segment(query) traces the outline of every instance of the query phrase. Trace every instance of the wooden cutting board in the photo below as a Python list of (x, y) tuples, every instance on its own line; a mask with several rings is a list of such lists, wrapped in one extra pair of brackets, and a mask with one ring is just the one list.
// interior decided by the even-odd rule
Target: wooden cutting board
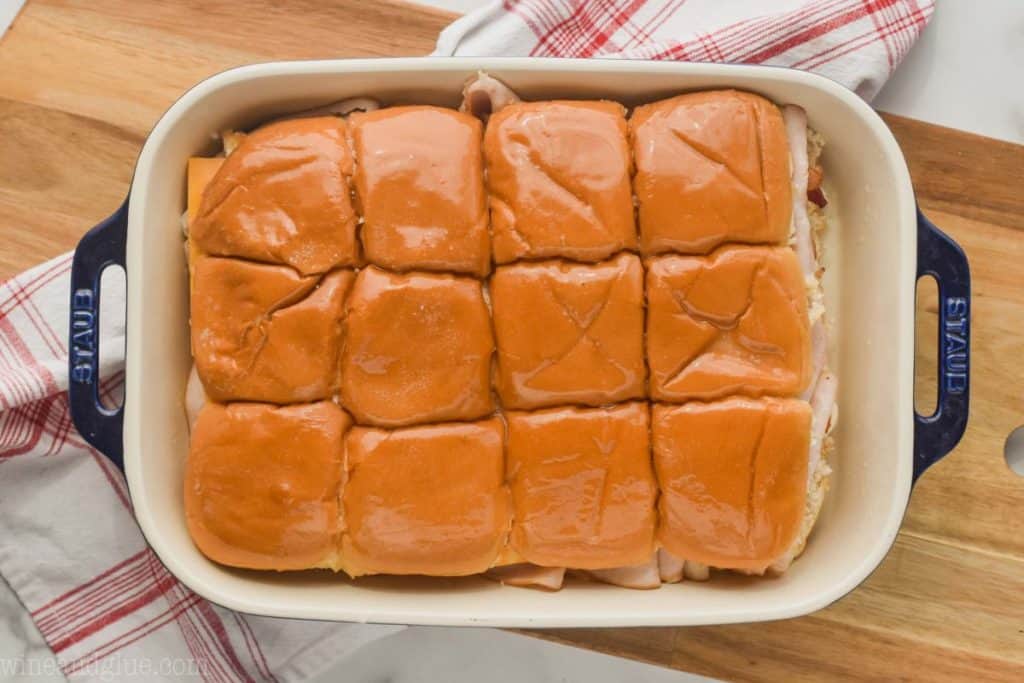
[[(1024, 148), (898, 117), (886, 116), (909, 160), (918, 198), (931, 218), (965, 247), (972, 265), (974, 288), (973, 416), (962, 445), (918, 483), (897, 544), (879, 569), (854, 593), (814, 615), (784, 622), (723, 627), (559, 630), (534, 635), (730, 680), (781, 681), (845, 678), (943, 680), (1022, 680), (1024, 666), (1024, 481), (1006, 468), (1001, 451), (1007, 434), (1024, 420)], [(138, 150), (156, 118), (190, 85), (220, 70), (245, 63), (282, 59), (426, 54), (452, 15), (396, 2), (294, 0), (290, 2), (206, 0), (161, 3), (130, 0), (30, 0), (0, 44), (0, 279), (74, 247), (82, 233), (116, 208), (125, 195)], [(918, 380), (920, 386), (935, 386), (935, 300), (919, 303)]]

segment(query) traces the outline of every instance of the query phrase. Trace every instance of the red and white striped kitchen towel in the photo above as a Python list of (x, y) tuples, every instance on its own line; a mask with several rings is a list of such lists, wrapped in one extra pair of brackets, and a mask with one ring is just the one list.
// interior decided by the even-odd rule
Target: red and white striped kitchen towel
[(874, 97), (919, 36), (935, 10), (933, 0), (714, 0), (497, 0), (455, 22), (441, 33), (434, 55), (455, 56), (612, 57), (621, 58), (776, 65), (817, 72), (839, 82), (868, 100)]
[[(149, 550), (132, 518), (130, 501), (121, 474), (74, 432), (67, 407), (66, 345), (70, 258), (67, 254), (0, 284), (0, 573), (30, 613), (67, 676), (76, 680), (127, 680), (147, 676), (169, 678), (198, 673), (212, 681), (299, 680), (346, 656), (364, 643), (393, 631), (394, 627), (328, 624), (241, 616), (205, 602), (176, 581)], [(795, 66), (822, 72), (870, 98), (914, 42), (933, 11), (933, 2), (908, 0), (833, 0), (799, 1), (637, 0), (513, 0), (488, 6), (454, 23), (439, 39), (438, 53), (458, 55), (617, 56), (710, 61), (737, 61)], [(101, 347), (106, 393), (117, 394), (122, 386), (123, 326), (105, 325)], [(113, 311), (123, 307), (123, 293), (103, 292)]]

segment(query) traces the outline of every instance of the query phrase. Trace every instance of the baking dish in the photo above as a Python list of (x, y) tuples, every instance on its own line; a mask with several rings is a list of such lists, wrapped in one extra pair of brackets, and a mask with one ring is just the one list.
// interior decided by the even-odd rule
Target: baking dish
[[(969, 271), (963, 251), (918, 213), (905, 161), (891, 133), (867, 104), (837, 84), (811, 73), (768, 67), (606, 60), (480, 59), (419, 58), (270, 63), (239, 68), (213, 76), (187, 92), (159, 120), (142, 149), (127, 201), (117, 212), (82, 238), (72, 263), (70, 397), (74, 422), (85, 438), (124, 468), (138, 523), (151, 546), (172, 573), (200, 595), (234, 610), (283, 617), (418, 624), (534, 627), (684, 625), (745, 622), (794, 617), (823, 607), (855, 588), (880, 563), (896, 537), (915, 478), (956, 445), (966, 425), (969, 388)], [(431, 579), (372, 577), (353, 582), (327, 573), (270, 574), (234, 570), (211, 563), (194, 546), (185, 528), (181, 490), (188, 435), (182, 397), (189, 368), (187, 271), (178, 217), (184, 208), (186, 158), (211, 151), (211, 131), (250, 126), (273, 116), (352, 96), (371, 94), (388, 103), (457, 104), (462, 83), (479, 69), (491, 72), (528, 99), (563, 97), (613, 98), (631, 105), (694, 89), (736, 87), (805, 107), (811, 123), (829, 141), (823, 161), (835, 219), (826, 241), (826, 292), (832, 328), (831, 364), (841, 379), (832, 489), (805, 553), (783, 577), (767, 580), (721, 575), (706, 583), (686, 582), (641, 592), (585, 582), (554, 594), (504, 587), (481, 578)], [(97, 394), (97, 342), (100, 272), (115, 263), (127, 269), (126, 403), (117, 411), (101, 408)], [(934, 276), (939, 286), (939, 401), (933, 416), (913, 414), (915, 284), (924, 275)]]

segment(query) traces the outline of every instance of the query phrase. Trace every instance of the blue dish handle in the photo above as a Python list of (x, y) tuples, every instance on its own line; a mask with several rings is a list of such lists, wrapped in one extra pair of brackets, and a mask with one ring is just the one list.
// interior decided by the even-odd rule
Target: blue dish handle
[(123, 470), (123, 406), (111, 410), (101, 404), (99, 393), (99, 328), (100, 280), (102, 272), (112, 264), (125, 268), (125, 257), (128, 205), (127, 199), (116, 212), (88, 232), (80, 241), (74, 253), (71, 271), (69, 346), (69, 404), (73, 423), (85, 440), (104, 454), (119, 468)]
[(970, 344), (970, 273), (967, 259), (962, 249), (950, 238), (929, 221), (918, 208), (918, 231), (917, 278), (932, 276), (938, 285), (939, 325), (938, 330), (938, 397), (935, 412), (927, 417), (915, 412), (914, 463), (913, 476), (915, 481), (930, 467), (952, 450), (960, 440), (967, 425), (969, 408)]

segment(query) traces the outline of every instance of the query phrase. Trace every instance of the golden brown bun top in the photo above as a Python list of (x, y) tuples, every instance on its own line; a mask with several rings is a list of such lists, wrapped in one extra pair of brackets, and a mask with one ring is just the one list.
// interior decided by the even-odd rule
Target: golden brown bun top
[(192, 349), (198, 373), (209, 396), (216, 401), (250, 400), (283, 403), (305, 402), (329, 397), (338, 388), (338, 367), (342, 338), (342, 319), (345, 300), (354, 279), (353, 271), (339, 269), (324, 276), (301, 276), (289, 267), (258, 264), (235, 259), (200, 256), (193, 265), (193, 290), (191, 300)]
[(301, 569), (334, 561), (339, 533), (338, 502), (343, 463), (343, 436), (350, 423), (349, 417), (332, 401), (281, 407), (253, 403), (207, 404), (201, 411), (193, 431), (185, 479), (185, 508), (189, 531), (198, 548), (212, 560), (226, 565), (258, 569)]
[(724, 247), (707, 257), (670, 255), (650, 259), (647, 277), (647, 342), (651, 397), (664, 401), (707, 400), (733, 395), (800, 395), (811, 379), (810, 335), (804, 279), (794, 251), (785, 247)]
[(505, 263), (519, 259), (564, 257), (582, 261), (598, 261), (624, 249), (637, 247), (630, 182), (631, 163), (623, 107), (615, 102), (551, 101), (511, 104), (489, 118), (484, 146), (488, 172), (494, 256), (497, 263)]
[(348, 180), (352, 171), (352, 158), (347, 144), (345, 122), (333, 116), (290, 120), (271, 124), (250, 133), (225, 161), (205, 190), (200, 210), (191, 228), (191, 237), (201, 251), (218, 256), (235, 256), (262, 262), (290, 265), (303, 274), (320, 273), (339, 266), (357, 264), (358, 256), (355, 235), (356, 217), (351, 200)]
[(789, 547), (802, 524), (806, 492), (811, 410), (808, 403), (793, 399), (757, 399), (734, 398), (714, 403), (691, 403), (680, 406), (655, 405), (652, 418), (654, 461), (661, 490), (659, 540), (675, 556), (715, 567), (761, 571)]
[(405, 106), (352, 114), (349, 120), (352, 145), (357, 160), (354, 182), (357, 201), (364, 219), (362, 240), (369, 262), (395, 270), (422, 269), (464, 272), (482, 276), (490, 270), (490, 244), (483, 184), (482, 125), (477, 118), (450, 109), (428, 106)]
[(649, 560), (653, 551), (656, 488), (649, 455), (648, 406), (644, 403), (629, 403), (607, 408), (586, 409), (560, 408), (529, 413), (507, 413), (509, 439), (507, 471), (515, 509), (511, 546), (525, 560), (538, 565), (593, 569), (636, 565)]
[(371, 266), (359, 272), (348, 304), (346, 338), (341, 367), (341, 391), (344, 404), (363, 425), (394, 426), (445, 420), (472, 420), (490, 414), (494, 408), (489, 387), (494, 341), (481, 283), (469, 277), (423, 273), (394, 274)]
[(361, 427), (353, 428), (346, 439), (348, 480), (343, 497), (345, 526), (342, 550), (345, 570), (354, 576), (369, 573), (463, 575), (484, 571), (494, 563), (509, 531), (510, 507), (503, 476), (503, 424), (498, 418), (472, 423), (449, 423), (388, 431)]
[(601, 405), (644, 396), (643, 329), (643, 272), (639, 257), (626, 253), (596, 265), (555, 261), (500, 266), (489, 283), (498, 348), (498, 369), (495, 385), (505, 408), (527, 409), (562, 404)]
[(789, 238), (792, 194), (788, 140), (779, 107), (759, 95), (731, 90), (690, 93), (636, 108), (629, 122), (636, 165), (634, 188), (639, 205), (641, 249), (646, 255), (672, 251), (679, 253), (705, 253), (726, 242), (782, 244)]

